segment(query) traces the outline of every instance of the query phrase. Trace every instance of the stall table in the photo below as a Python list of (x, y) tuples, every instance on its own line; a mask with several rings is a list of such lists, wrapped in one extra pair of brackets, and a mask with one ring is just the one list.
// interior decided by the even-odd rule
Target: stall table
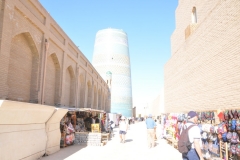
[(101, 133), (101, 135), (102, 141), (106, 140), (107, 142), (109, 139), (109, 135), (111, 134), (107, 133)]

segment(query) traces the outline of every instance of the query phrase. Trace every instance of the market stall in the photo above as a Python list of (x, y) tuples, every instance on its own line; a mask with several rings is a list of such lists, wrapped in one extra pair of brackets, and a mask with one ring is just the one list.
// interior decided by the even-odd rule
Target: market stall
[(105, 142), (105, 137), (107, 133), (106, 132), (105, 122), (106, 120), (106, 113), (103, 112), (105, 111), (100, 110), (96, 110), (88, 108), (67, 108), (68, 110), (67, 114), (62, 118), (60, 125), (61, 135), (61, 139), (60, 143), (61, 147), (66, 147), (70, 145), (77, 144), (84, 145), (101, 146), (106, 143)]
[[(197, 112), (198, 116), (198, 126), (200, 129), (201, 135), (202, 151), (205, 158), (210, 160), (213, 159), (217, 159), (234, 160), (240, 159), (240, 138), (239, 140), (240, 134), (240, 110), (233, 109), (223, 110), (217, 109), (219, 110), (205, 111), (201, 111)], [(164, 138), (171, 144), (177, 148), (177, 144), (180, 132), (181, 127), (186, 123), (187, 119), (187, 113), (170, 113), (164, 115)]]

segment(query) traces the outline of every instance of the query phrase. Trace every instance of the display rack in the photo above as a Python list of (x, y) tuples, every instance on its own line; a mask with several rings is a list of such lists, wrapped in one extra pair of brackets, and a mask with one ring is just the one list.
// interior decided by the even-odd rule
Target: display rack
[(225, 157), (225, 160), (234, 160), (234, 156), (231, 156), (229, 153), (228, 146), (227, 142), (220, 141), (219, 146), (220, 144), (220, 155), (221, 159), (224, 159)]

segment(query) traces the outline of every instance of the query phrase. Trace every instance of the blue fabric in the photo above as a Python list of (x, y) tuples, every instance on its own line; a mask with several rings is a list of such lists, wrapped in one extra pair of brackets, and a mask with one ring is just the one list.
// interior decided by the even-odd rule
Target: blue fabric
[(200, 160), (200, 159), (195, 149), (191, 149), (187, 154), (188, 155), (183, 155), (183, 160)]
[(124, 134), (125, 136), (126, 132), (125, 131), (121, 131), (120, 129), (119, 134)]
[(148, 129), (154, 129), (154, 128), (156, 125), (155, 121), (151, 118), (147, 118), (146, 121), (147, 130)]

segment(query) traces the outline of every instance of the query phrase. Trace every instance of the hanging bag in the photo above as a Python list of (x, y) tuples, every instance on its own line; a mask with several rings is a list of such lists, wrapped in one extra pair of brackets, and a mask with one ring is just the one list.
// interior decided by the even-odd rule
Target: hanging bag
[(228, 111), (225, 111), (224, 115), (224, 119), (227, 120), (229, 119), (229, 115)]
[(209, 112), (205, 112), (205, 119), (207, 120), (211, 120), (211, 113)]
[(236, 145), (234, 144), (233, 143), (230, 147), (230, 151), (234, 156), (236, 153)]
[(237, 133), (235, 132), (232, 133), (231, 141), (229, 142), (236, 144), (238, 143), (239, 139), (239, 137)]
[(233, 113), (231, 109), (228, 113), (229, 113), (229, 118), (232, 119), (233, 117)]
[(236, 147), (236, 153), (239, 157), (240, 155), (240, 145), (239, 143)]
[(231, 130), (234, 131), (236, 130), (236, 119), (232, 119), (231, 124)]
[(236, 120), (238, 118), (238, 114), (237, 110), (233, 110), (233, 116)]
[(237, 120), (236, 123), (236, 131), (240, 131), (240, 120)]
[(226, 137), (227, 137), (228, 142), (230, 142), (232, 137), (232, 132), (228, 132)]

